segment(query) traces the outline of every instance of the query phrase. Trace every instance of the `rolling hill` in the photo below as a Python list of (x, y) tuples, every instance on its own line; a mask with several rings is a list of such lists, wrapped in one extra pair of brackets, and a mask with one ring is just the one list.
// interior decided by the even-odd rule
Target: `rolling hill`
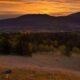
[(71, 15), (58, 17), (46, 15), (47, 14), (30, 14), (24, 15), (14, 18), (0, 20), (0, 30), (1, 32), (10, 31), (12, 32), (13, 30), (13, 32), (18, 31), (29, 31), (27, 30), (34, 31), (48, 31), (52, 32), (56, 31), (54, 32), (67, 31), (80, 31), (80, 12), (72, 14)]

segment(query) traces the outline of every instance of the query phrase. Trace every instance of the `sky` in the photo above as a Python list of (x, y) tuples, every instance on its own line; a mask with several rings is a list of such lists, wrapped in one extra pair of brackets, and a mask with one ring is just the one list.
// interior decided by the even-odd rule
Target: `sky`
[(56, 16), (61, 16), (68, 15), (73, 13), (80, 12), (80, 0), (0, 0), (0, 20), (2, 18), (13, 17), (26, 14), (46, 14)]

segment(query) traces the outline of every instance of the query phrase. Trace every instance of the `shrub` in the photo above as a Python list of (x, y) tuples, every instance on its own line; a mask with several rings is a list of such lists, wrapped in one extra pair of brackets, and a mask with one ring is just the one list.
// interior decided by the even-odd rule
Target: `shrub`
[(72, 52), (72, 53), (79, 54), (80, 54), (80, 49), (78, 47), (73, 47)]

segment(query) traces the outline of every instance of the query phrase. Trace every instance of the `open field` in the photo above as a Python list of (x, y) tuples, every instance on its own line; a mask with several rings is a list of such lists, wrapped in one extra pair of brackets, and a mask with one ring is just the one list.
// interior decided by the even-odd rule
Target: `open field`
[(54, 69), (52, 68), (68, 69), (78, 71), (80, 71), (80, 56), (76, 56), (72, 57), (61, 56), (50, 54), (35, 54), (31, 57), (29, 57), (23, 56), (25, 57), (19, 56), (8, 56), (10, 55), (6, 56), (0, 56), (0, 66), (8, 66), (13, 67), (24, 68), (29, 67), (30, 69), (30, 66), (38, 67), (43, 68), (45, 67), (48, 68), (52, 69), (50, 68)]
[[(15, 56), (0, 56), (0, 72), (2, 72), (4, 70), (8, 68), (10, 68), (14, 71), (13, 72), (10, 77), (11, 79), (12, 80), (80, 80), (80, 57), (70, 57), (70, 58), (62, 56), (56, 56), (50, 55), (46, 54), (48, 55), (34, 54), (32, 58), (27, 57)], [(4, 74), (0, 74), (0, 78), (3, 80), (4, 76), (5, 76)]]
[[(62, 71), (56, 70), (58, 71), (55, 70), (51, 72), (42, 71), (40, 70), (26, 69), (19, 69), (15, 68), (14, 70), (13, 68), (13, 73), (11, 74), (9, 78), (11, 79), (9, 80), (80, 80), (80, 76), (76, 76), (78, 75), (71, 73), (73, 72), (67, 72), (69, 71), (65, 72), (67, 71)], [(5, 80), (5, 75), (3, 74), (0, 75), (0, 80)], [(2, 70), (0, 67), (0, 71), (3, 71), (3, 67)]]

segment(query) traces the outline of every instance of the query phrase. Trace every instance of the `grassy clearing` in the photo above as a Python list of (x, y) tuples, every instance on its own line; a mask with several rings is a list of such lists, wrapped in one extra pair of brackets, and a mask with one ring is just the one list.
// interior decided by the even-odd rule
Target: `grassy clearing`
[[(76, 75), (63, 72), (59, 71), (55, 71), (50, 73), (51, 72), (42, 71), (38, 70), (24, 69), (14, 68), (16, 69), (12, 69), (13, 71), (13, 72), (10, 76), (10, 80), (80, 80), (80, 77), (76, 76)], [(4, 74), (0, 74), (0, 80), (5, 80), (5, 75)], [(1, 72), (6, 69), (3, 68), (0, 68), (0, 72)]]

